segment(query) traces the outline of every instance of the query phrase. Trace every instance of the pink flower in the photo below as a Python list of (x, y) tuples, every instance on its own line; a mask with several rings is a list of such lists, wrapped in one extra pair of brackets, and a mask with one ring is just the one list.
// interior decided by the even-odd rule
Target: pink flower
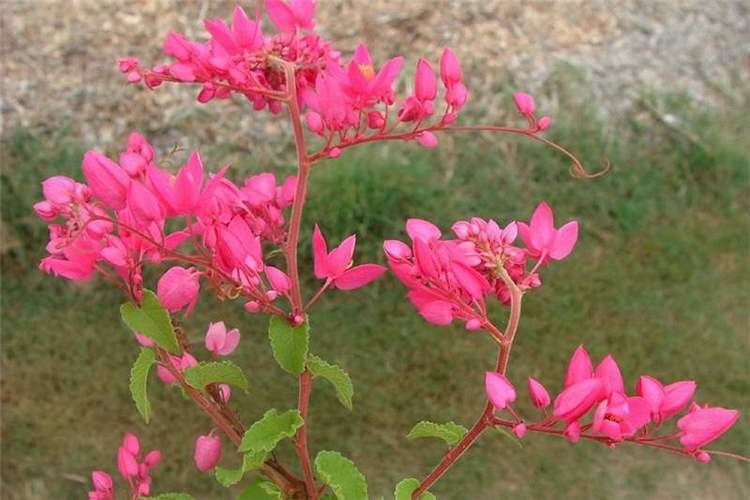
[(604, 386), (604, 395), (608, 396), (614, 393), (624, 394), (625, 392), (623, 380), (619, 367), (614, 359), (611, 355), (607, 355), (594, 370), (594, 376), (602, 379)]
[(440, 71), (441, 79), (446, 88), (461, 82), (463, 76), (460, 64), (455, 54), (451, 49), (446, 47), (443, 51), (440, 61)]
[(231, 354), (236, 348), (240, 340), (240, 333), (237, 328), (227, 331), (226, 327), (223, 321), (215, 323), (210, 323), (205, 336), (205, 345), (208, 350), (216, 355), (223, 356)]
[(88, 495), (89, 500), (114, 500), (114, 485), (111, 476), (105, 472), (101, 471), (93, 471), (91, 475), (94, 490), (89, 492)]
[(528, 379), (528, 392), (534, 406), (541, 409), (547, 407), (550, 403), (550, 397), (548, 392), (544, 386), (540, 382), (530, 376)]
[(579, 441), (581, 432), (581, 427), (577, 420), (572, 422), (568, 423), (564, 431), (564, 435), (567, 440), (572, 444), (574, 444)]
[(290, 0), (286, 3), (280, 0), (266, 0), (265, 3), (268, 14), (272, 22), (280, 31), (291, 32), (295, 31), (298, 27), (305, 29), (312, 29), (314, 26), (315, 1), (311, 0)]
[(157, 198), (149, 189), (139, 182), (135, 181), (130, 183), (127, 198), (127, 204), (133, 214), (139, 222), (144, 224), (150, 222), (163, 220), (165, 215)]
[(495, 409), (500, 410), (505, 408), (516, 399), (516, 393), (514, 387), (504, 375), (496, 372), (486, 372), (485, 377), (485, 387), (488, 398)]
[(513, 432), (516, 437), (520, 439), (522, 439), (525, 435), (527, 431), (527, 427), (525, 423), (523, 422), (518, 422), (513, 428)]
[(593, 431), (606, 436), (613, 441), (620, 441), (624, 438), (633, 436), (635, 432), (650, 421), (650, 412), (648, 404), (642, 397), (627, 397), (621, 393), (613, 393), (610, 397), (599, 404), (595, 412), (592, 427)]
[(415, 76), (415, 84), (414, 95), (420, 102), (431, 101), (435, 99), (437, 90), (435, 73), (430, 64), (426, 59), (420, 58), (417, 64)]
[(526, 93), (522, 92), (517, 92), (513, 94), (513, 98), (515, 102), (517, 108), (520, 114), (528, 116), (533, 114), (535, 110), (535, 104), (534, 100), (532, 96)]
[(544, 260), (548, 258), (555, 260), (562, 260), (570, 254), (578, 238), (578, 223), (574, 220), (555, 230), (552, 210), (546, 202), (542, 202), (537, 207), (533, 214), (529, 224), (518, 222), (518, 229), (527, 250), (532, 257)]
[[(170, 359), (172, 364), (179, 372), (183, 373), (188, 368), (198, 365), (198, 361), (189, 353), (184, 353), (182, 357), (170, 355)], [(162, 364), (157, 365), (157, 377), (164, 383), (168, 385), (174, 384), (177, 380), (167, 368)]]
[(438, 143), (438, 140), (435, 134), (429, 131), (425, 131), (420, 133), (417, 137), (417, 141), (424, 147), (429, 149), (437, 147)]
[(148, 177), (154, 189), (155, 193), (171, 215), (185, 215), (193, 212), (200, 200), (204, 174), (204, 168), (198, 151), (193, 151), (185, 166), (181, 167), (176, 176), (172, 177), (169, 173), (156, 167), (150, 167), (148, 171)]
[(187, 314), (192, 311), (197, 301), (200, 287), (199, 277), (199, 273), (193, 269), (188, 269), (176, 266), (167, 270), (158, 281), (157, 286), (157, 295), (162, 306), (171, 312), (176, 312), (186, 307)]
[(670, 418), (678, 413), (690, 402), (696, 389), (696, 382), (690, 380), (680, 381), (664, 386), (655, 378), (648, 376), (641, 376), (638, 381), (636, 388), (637, 394), (645, 399), (649, 405), (652, 419), (655, 423), (659, 423)]
[(385, 62), (377, 73), (367, 47), (363, 44), (359, 44), (355, 50), (353, 57), (346, 69), (346, 74), (342, 71), (337, 76), (344, 86), (345, 91), (351, 100), (355, 109), (361, 109), (369, 107), (382, 100), (389, 102), (393, 102), (393, 83), (400, 73), (403, 63), (403, 57), (395, 57)]
[(351, 267), (354, 250), (356, 243), (356, 235), (349, 235), (339, 246), (328, 252), (326, 241), (317, 224), (314, 228), (313, 239), (314, 273), (317, 278), (330, 280), (334, 286), (343, 290), (352, 290), (368, 284), (378, 278), (386, 271), (385, 267), (374, 264), (367, 264)]
[(201, 435), (195, 440), (194, 461), (199, 471), (204, 472), (211, 470), (219, 463), (222, 452), (222, 445), (221, 440), (217, 437), (210, 434), (205, 436)]
[(568, 365), (564, 383), (564, 387), (568, 387), (579, 382), (593, 377), (593, 368), (589, 354), (582, 345), (579, 345), (572, 355)]
[(594, 404), (600, 400), (603, 387), (603, 383), (601, 379), (595, 378), (589, 378), (573, 384), (569, 386), (555, 398), (553, 414), (556, 418), (566, 421), (568, 423), (578, 419), (590, 410)]
[(97, 151), (91, 150), (84, 154), (82, 166), (84, 176), (89, 187), (95, 196), (111, 209), (118, 210), (124, 208), (128, 197), (128, 191), (130, 179), (126, 172), (117, 164)]
[(677, 421), (677, 427), (681, 431), (680, 442), (687, 450), (697, 450), (717, 439), (734, 425), (739, 416), (739, 411), (732, 409), (728, 409), (720, 407), (701, 407), (694, 405), (688, 413)]
[(287, 274), (279, 269), (272, 266), (266, 266), (264, 271), (269, 282), (274, 290), (281, 294), (286, 294), (289, 290), (291, 286), (291, 281)]

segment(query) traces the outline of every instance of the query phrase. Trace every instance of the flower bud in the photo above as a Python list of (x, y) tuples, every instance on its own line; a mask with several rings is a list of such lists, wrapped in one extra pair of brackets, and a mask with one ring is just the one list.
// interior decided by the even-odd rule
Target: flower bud
[(212, 435), (198, 437), (195, 444), (194, 459), (196, 467), (202, 472), (208, 471), (214, 468), (218, 463), (221, 457), (222, 449), (221, 439)]
[(320, 114), (314, 111), (309, 111), (305, 116), (305, 120), (308, 127), (310, 131), (316, 134), (322, 134), (324, 128), (324, 124)]
[(244, 308), (247, 312), (251, 313), (255, 313), (259, 311), (260, 309), (260, 304), (256, 301), (247, 301), (249, 302), (245, 303)]
[(459, 61), (455, 54), (451, 49), (446, 47), (441, 55), (440, 64), (440, 72), (442, 81), (446, 87), (450, 87), (455, 84), (459, 83), (462, 79), (462, 72)]
[(335, 148), (330, 149), (329, 153), (329, 157), (333, 159), (335, 159), (341, 156), (341, 149), (337, 147), (333, 147)]
[(522, 92), (517, 92), (512, 95), (516, 105), (519, 112), (523, 115), (529, 115), (534, 113), (535, 109), (535, 104), (534, 100), (532, 96), (526, 93)]
[(158, 281), (157, 286), (157, 295), (162, 306), (171, 312), (176, 312), (187, 306), (188, 312), (192, 310), (197, 300), (200, 287), (198, 273), (192, 270), (177, 266), (167, 270)]
[(155, 467), (160, 462), (162, 458), (162, 453), (158, 450), (150, 450), (146, 455), (143, 462), (148, 469)]
[(485, 379), (485, 385), (487, 396), (491, 403), (497, 410), (501, 410), (507, 407), (509, 403), (515, 401), (516, 397), (516, 393), (514, 388), (508, 379), (502, 374), (495, 372), (486, 372)]
[(417, 140), (419, 144), (426, 148), (435, 148), (438, 144), (438, 140), (435, 134), (429, 131), (424, 131), (417, 136)]
[(45, 199), (54, 204), (61, 205), (72, 203), (76, 188), (76, 182), (71, 178), (64, 176), (54, 176), (49, 178), (48, 178), (42, 182), (42, 189)]
[(520, 422), (513, 427), (513, 431), (514, 435), (520, 439), (524, 437), (527, 431), (527, 427), (525, 423), (524, 422)]
[(89, 187), (95, 196), (101, 200), (107, 206), (115, 210), (119, 210), (125, 207), (130, 180), (126, 172), (117, 164), (97, 151), (92, 150), (85, 153), (82, 165), (83, 174)]
[(540, 408), (546, 408), (550, 403), (550, 397), (548, 392), (544, 386), (540, 382), (530, 376), (528, 379), (528, 389), (529, 395), (535, 407)]
[(537, 123), (539, 130), (543, 130), (541, 131), (547, 130), (550, 126), (552, 121), (550, 117), (548, 116), (543, 116), (543, 117), (539, 119)]
[(429, 62), (425, 58), (420, 58), (417, 64), (415, 79), (415, 89), (414, 96), (420, 101), (430, 101), (435, 99), (437, 91), (436, 78), (433, 70)]
[(111, 477), (108, 473), (101, 471), (93, 471), (91, 476), (92, 480), (95, 490), (100, 491), (111, 491), (113, 488), (113, 482)]
[(576, 420), (567, 425), (564, 431), (564, 435), (569, 442), (573, 444), (579, 441), (581, 432), (580, 424)]

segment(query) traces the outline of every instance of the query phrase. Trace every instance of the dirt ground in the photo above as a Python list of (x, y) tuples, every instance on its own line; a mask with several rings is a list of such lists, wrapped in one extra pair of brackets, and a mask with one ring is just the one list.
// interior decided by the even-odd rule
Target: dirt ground
[[(746, 0), (575, 0), (546, 1), (475, 0), (413, 1), (371, 0), (321, 0), (318, 9), (318, 23), (324, 35), (332, 39), (346, 55), (360, 40), (369, 44), (378, 60), (396, 54), (405, 54), (411, 66), (420, 54), (437, 61), (442, 46), (451, 45), (463, 60), (473, 101), (468, 112), (486, 121), (503, 122), (511, 107), (507, 93), (518, 88), (536, 92), (546, 110), (556, 113), (554, 90), (543, 86), (552, 71), (567, 63), (581, 72), (604, 112), (616, 113), (645, 91), (680, 91), (706, 101), (724, 99), (729, 89), (747, 83), (750, 51), (750, 3)], [(47, 135), (66, 130), (89, 147), (112, 148), (120, 144), (132, 128), (143, 130), (163, 144), (180, 143), (186, 147), (209, 142), (241, 145), (266, 158), (284, 145), (267, 139), (278, 129), (277, 122), (264, 114), (249, 114), (246, 107), (225, 103), (202, 106), (194, 101), (195, 89), (168, 87), (153, 93), (126, 85), (114, 66), (118, 56), (136, 55), (148, 63), (161, 61), (160, 46), (167, 32), (174, 29), (191, 37), (204, 37), (201, 19), (217, 16), (229, 17), (233, 2), (221, 0), (4, 0), (2, 11), (2, 132), (7, 134), (20, 127)], [(188, 140), (176, 132), (196, 131)], [(411, 78), (410, 71), (402, 75), (402, 86)]]

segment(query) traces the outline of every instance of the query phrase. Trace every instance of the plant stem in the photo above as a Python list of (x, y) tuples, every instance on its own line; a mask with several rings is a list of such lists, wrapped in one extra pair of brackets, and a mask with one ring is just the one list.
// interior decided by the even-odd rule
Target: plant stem
[[(235, 446), (239, 446), (244, 433), (244, 429), (236, 429), (232, 424), (221, 412), (218, 408), (207, 399), (196, 389), (188, 384), (180, 371), (174, 366), (168, 352), (156, 346), (157, 353), (162, 364), (176, 380), (188, 396), (206, 413), (216, 426), (220, 428)], [(291, 495), (299, 488), (292, 479), (293, 478), (279, 463), (267, 461), (261, 467), (261, 472), (269, 478), (287, 494)]]
[[(299, 106), (296, 89), (296, 82), (294, 64), (278, 60), (284, 69), (288, 96), (286, 102), (294, 134), (298, 166), (296, 189), (293, 203), (288, 235), (285, 247), (286, 264), (291, 283), (291, 293), (292, 315), (296, 316), (303, 313), (297, 257), (300, 229), (311, 164), (307, 156)], [(298, 408), (303, 420), (303, 424), (298, 430), (294, 438), (295, 448), (304, 475), (305, 487), (308, 499), (315, 500), (318, 496), (310, 460), (307, 443), (307, 412), (312, 386), (310, 372), (306, 368), (299, 377), (299, 387)]]
[[(470, 430), (458, 444), (447, 452), (435, 468), (420, 483), (412, 494), (412, 500), (416, 500), (443, 476), (473, 444), (484, 431), (493, 424), (493, 406), (487, 399), (484, 410)], [(510, 357), (511, 350), (520, 321), (523, 292), (511, 279), (504, 267), (500, 266), (500, 276), (510, 291), (511, 297), (510, 313), (503, 340), (499, 349), (496, 365), (496, 371), (502, 374), (506, 373)], [(491, 333), (499, 331), (493, 324), (489, 323), (483, 327)]]

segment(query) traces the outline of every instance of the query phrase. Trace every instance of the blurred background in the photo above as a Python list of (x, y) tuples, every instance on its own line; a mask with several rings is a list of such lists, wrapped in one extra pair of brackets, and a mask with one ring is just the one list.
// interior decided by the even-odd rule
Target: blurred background
[[(745, 417), (713, 447), (750, 455), (750, 367), (749, 202), (750, 144), (750, 5), (744, 0), (434, 1), (322, 0), (318, 9), (319, 28), (347, 56), (359, 40), (369, 44), (376, 60), (404, 53), (411, 69), (421, 54), (436, 62), (443, 46), (451, 45), (461, 58), (472, 98), (461, 121), (503, 124), (517, 121), (510, 95), (520, 88), (536, 96), (539, 110), (554, 117), (549, 136), (569, 148), (593, 171), (607, 158), (613, 166), (608, 176), (586, 181), (570, 178), (566, 160), (535, 143), (502, 136), (442, 137), (439, 149), (426, 151), (413, 144), (362, 147), (314, 172), (305, 229), (318, 222), (332, 241), (356, 231), (359, 261), (382, 261), (380, 241), (404, 236), (403, 222), (408, 215), (434, 220), (446, 228), (457, 219), (475, 215), (505, 221), (527, 218), (540, 199), (549, 201), (562, 221), (577, 217), (583, 230), (572, 257), (543, 271), (545, 285), (527, 298), (509, 375), (520, 387), (530, 374), (557, 391), (569, 354), (582, 342), (597, 360), (611, 351), (621, 365), (629, 388), (643, 372), (668, 382), (689, 377), (699, 381), (697, 400), (740, 409)], [(118, 56), (136, 55), (147, 63), (161, 61), (160, 44), (170, 29), (202, 38), (202, 18), (231, 15), (232, 2), (187, 0), (4, 0), (2, 4), (2, 226), (2, 499), (83, 499), (92, 468), (115, 472), (115, 452), (124, 431), (137, 432), (146, 448), (160, 448), (166, 457), (155, 473), (154, 491), (191, 491), (198, 499), (231, 498), (210, 476), (198, 474), (192, 464), (193, 440), (208, 429), (208, 421), (175, 391), (152, 381), (153, 423), (144, 425), (131, 402), (126, 381), (138, 349), (118, 319), (119, 294), (99, 281), (74, 285), (37, 272), (47, 234), (30, 207), (41, 197), (40, 181), (59, 173), (80, 178), (80, 157), (90, 147), (115, 155), (133, 129), (142, 131), (164, 156), (176, 146), (175, 163), (199, 146), (211, 171), (230, 162), (234, 181), (261, 169), (290, 174), (294, 163), (286, 121), (253, 112), (241, 101), (199, 105), (193, 88), (168, 86), (153, 92), (126, 85), (114, 66)], [(455, 421), (469, 427), (483, 404), (483, 371), (493, 363), (495, 348), (487, 338), (465, 333), (462, 326), (428, 327), (406, 302), (402, 286), (389, 275), (362, 291), (328, 294), (311, 317), (314, 351), (350, 371), (355, 387), (354, 412), (347, 413), (323, 383), (314, 394), (310, 414), (311, 450), (338, 449), (353, 459), (368, 478), (371, 496), (391, 498), (394, 484), (406, 476), (423, 477), (444, 452), (441, 442), (405, 440), (405, 434), (418, 420)], [(749, 467), (718, 457), (709, 465), (626, 445), (615, 451), (589, 442), (572, 446), (553, 437), (530, 435), (520, 445), (500, 433), (488, 433), (432, 491), (444, 499), (555, 498), (749, 498)], [(246, 368), (252, 384), (248, 397), (235, 397), (242, 418), (251, 423), (270, 407), (294, 406), (297, 388), (271, 359), (264, 318), (244, 315), (240, 303), (203, 300), (187, 324), (196, 343), (210, 320), (223, 319), (244, 336), (234, 360)], [(311, 270), (309, 239), (303, 246), (303, 269)], [(283, 459), (292, 457), (288, 442), (279, 449)], [(404, 90), (412, 70), (406, 69), (399, 84)], [(501, 323), (506, 312), (498, 307), (492, 313)], [(225, 465), (235, 464), (227, 446)]]

